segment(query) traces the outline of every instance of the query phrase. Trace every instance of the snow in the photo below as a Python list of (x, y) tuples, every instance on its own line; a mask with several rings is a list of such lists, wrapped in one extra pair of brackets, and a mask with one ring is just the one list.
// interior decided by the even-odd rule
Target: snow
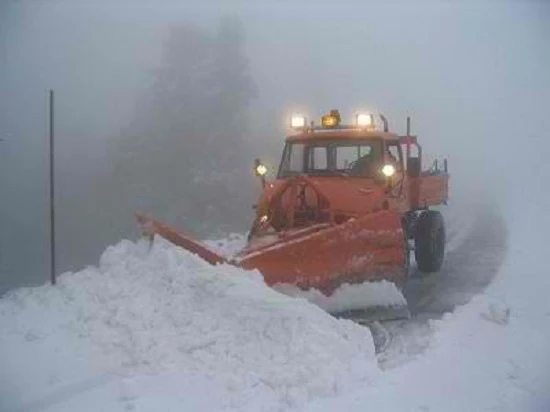
[(237, 233), (229, 233), (226, 238), (218, 239), (213, 239), (205, 240), (204, 243), (213, 249), (222, 256), (229, 258), (234, 257), (247, 243), (247, 239), (246, 235)]
[(481, 206), (473, 204), (469, 198), (467, 202), (462, 201), (458, 202), (451, 200), (449, 206), (441, 208), (445, 221), (446, 229), (446, 253), (450, 253), (457, 249), (465, 242), (472, 231), (475, 223), (474, 219), (475, 213), (466, 213), (465, 211), (469, 209), (475, 209)]
[[(484, 292), (440, 319), (428, 322), (427, 349), (396, 367), (384, 370), (378, 367), (370, 330), (345, 320), (336, 320), (316, 305), (338, 312), (368, 300), (391, 301), (391, 287), (384, 283), (343, 287), (331, 298), (322, 297), (314, 291), (295, 293), (300, 298), (289, 297), (265, 286), (260, 274), (222, 265), (211, 267), (196, 257), (157, 238), (150, 251), (147, 243), (124, 241), (105, 250), (98, 266), (60, 276), (58, 286), (19, 289), (0, 299), (0, 410), (46, 411), (147, 411), (216, 410), (273, 411), (302, 410), (315, 412), (381, 410), (444, 411), (550, 411), (550, 357), (547, 350), (550, 339), (550, 279), (546, 265), (549, 205), (533, 203), (501, 210), (509, 228), (508, 257), (493, 282)], [(467, 208), (462, 214), (451, 209), (450, 242), (456, 246), (469, 240), (466, 232), (474, 225)], [(228, 240), (209, 243), (230, 256), (242, 246), (243, 238), (235, 235)]]
[(347, 311), (358, 310), (370, 307), (402, 307), (407, 305), (406, 300), (394, 283), (386, 281), (380, 281), (378, 282), (368, 282), (353, 285), (346, 283), (337, 288), (332, 295), (328, 296), (315, 289), (311, 289), (304, 291), (292, 285), (280, 284), (273, 286), (276, 290), (293, 297), (306, 299), (330, 313), (339, 313)]
[(441, 319), (430, 322), (433, 333), (428, 350), (413, 361), (384, 372), (375, 383), (356, 392), (334, 399), (312, 402), (306, 410), (326, 412), (333, 410), (363, 411), (367, 404), (376, 405), (378, 410), (451, 411), (546, 411), (550, 410), (550, 358), (547, 353), (550, 340), (550, 304), (547, 296), (550, 285), (550, 278), (545, 267), (545, 228), (550, 228), (550, 220), (541, 213), (541, 205), (533, 204), (528, 207), (506, 209), (510, 242), (507, 258), (495, 281), (481, 294)]
[[(274, 285), (273, 288), (279, 292), (292, 297), (304, 299), (316, 305), (330, 313), (338, 313), (353, 310), (357, 310), (369, 307), (401, 307), (406, 306), (406, 300), (394, 283), (386, 281), (378, 282), (366, 282), (362, 284), (357, 284), (351, 285), (347, 283), (340, 286), (331, 296), (327, 296), (318, 290), (313, 288), (305, 291), (293, 285), (283, 284)], [(241, 234), (231, 233), (227, 238), (214, 240), (206, 240), (205, 243), (221, 255), (228, 258), (235, 256), (247, 243), (246, 236)]]
[[(232, 408), (240, 410), (275, 410), (302, 405), (314, 398), (336, 395), (359, 383), (368, 385), (378, 373), (372, 337), (368, 329), (345, 320), (337, 320), (304, 300), (290, 298), (266, 286), (259, 272), (247, 272), (231, 266), (213, 266), (161, 239), (156, 239), (150, 251), (147, 242), (123, 241), (105, 251), (97, 268), (91, 267), (77, 273), (67, 273), (61, 276), (57, 287), (44, 286), (17, 290), (0, 300), (0, 366), (0, 398), (4, 409), (36, 405), (51, 405), (50, 410), (121, 410), (125, 407), (148, 410), (162, 401), (163, 411), (174, 407), (185, 398), (190, 410)], [(97, 407), (97, 399), (101, 399), (101, 408)]]

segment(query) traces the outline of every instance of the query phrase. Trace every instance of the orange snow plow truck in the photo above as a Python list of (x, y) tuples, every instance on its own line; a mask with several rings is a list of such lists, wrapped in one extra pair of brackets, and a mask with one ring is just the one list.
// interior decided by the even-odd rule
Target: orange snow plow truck
[(328, 295), (344, 283), (387, 280), (402, 288), (407, 280), (412, 249), (419, 269), (426, 272), (438, 271), (443, 263), (445, 244), (445, 229), (442, 215), (429, 207), (447, 203), (449, 178), (446, 159), (440, 168), (436, 160), (430, 170), (422, 171), (422, 149), (416, 137), (410, 134), (410, 119), (407, 119), (407, 134), (402, 136), (389, 131), (387, 119), (380, 113), (381, 131), (376, 126), (374, 114), (356, 114), (353, 124), (343, 125), (338, 110), (331, 110), (317, 126), (302, 116), (293, 116), (291, 120), (292, 133), (287, 137), (276, 179), (268, 182), (265, 177), (267, 169), (257, 158), (254, 171), (262, 183), (263, 191), (255, 206), (256, 214), (249, 233), (248, 244), (233, 257), (223, 257), (207, 246), (164, 224), (143, 215), (136, 215), (146, 235), (160, 235), (173, 243), (198, 255), (211, 264), (225, 263), (248, 269), (259, 269), (268, 285), (289, 284), (305, 289), (314, 288)]

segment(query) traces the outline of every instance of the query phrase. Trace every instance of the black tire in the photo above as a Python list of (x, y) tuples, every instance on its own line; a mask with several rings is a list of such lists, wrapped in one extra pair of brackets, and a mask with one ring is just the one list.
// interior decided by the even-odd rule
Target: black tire
[(408, 232), (407, 227), (404, 223), (403, 225), (404, 245), (404, 256), (405, 264), (403, 270), (404, 268), (405, 278), (405, 282), (408, 282), (411, 272), (410, 265), (411, 267), (411, 260), (410, 255), (411, 249), (409, 245), (409, 236)]
[(418, 218), (416, 223), (415, 238), (415, 257), (417, 264), (419, 270), (428, 273), (440, 271), (444, 260), (445, 250), (445, 229), (443, 216), (437, 211), (428, 210), (422, 213)]

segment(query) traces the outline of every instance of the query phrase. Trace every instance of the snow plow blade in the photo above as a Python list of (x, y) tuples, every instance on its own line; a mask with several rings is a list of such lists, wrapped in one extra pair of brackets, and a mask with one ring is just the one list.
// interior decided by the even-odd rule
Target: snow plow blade
[(218, 254), (202, 243), (194, 240), (188, 236), (181, 234), (174, 229), (160, 222), (141, 214), (136, 214), (136, 218), (141, 226), (144, 235), (151, 237), (156, 234), (164, 238), (177, 246), (179, 246), (195, 254), (196, 254), (207, 262), (213, 265), (221, 263), (227, 263), (226, 259)]
[(235, 260), (238, 265), (246, 269), (260, 269), (268, 285), (283, 284), (295, 285), (301, 289), (315, 288), (328, 296), (343, 283), (355, 284), (370, 281), (388, 280), (402, 287), (406, 279), (405, 256), (402, 225), (396, 215), (386, 211), (382, 211), (349, 220), (340, 224), (319, 224), (307, 228), (287, 231), (279, 235), (272, 235), (274, 240), (268, 241), (265, 236), (252, 240), (237, 256)]
[[(246, 269), (258, 269), (269, 286), (293, 286), (305, 291), (316, 290), (328, 297), (343, 284), (354, 284), (372, 281), (388, 280), (399, 286), (403, 285), (406, 279), (406, 266), (402, 226), (395, 215), (385, 211), (375, 213), (350, 220), (341, 224), (320, 224), (305, 228), (264, 236), (251, 240), (245, 248), (232, 258), (225, 258), (201, 243), (156, 220), (138, 214), (137, 218), (147, 236), (159, 235), (176, 245), (196, 254), (212, 265), (225, 263)], [(355, 311), (367, 317), (369, 321), (393, 319), (408, 317), (409, 313), (404, 298), (396, 289), (402, 300), (403, 305), (396, 305), (395, 301), (401, 302), (398, 297), (384, 306), (377, 303), (371, 306), (367, 300)]]

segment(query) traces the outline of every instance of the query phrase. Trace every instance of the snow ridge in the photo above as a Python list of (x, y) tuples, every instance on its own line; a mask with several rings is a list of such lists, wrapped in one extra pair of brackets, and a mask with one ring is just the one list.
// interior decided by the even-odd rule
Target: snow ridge
[[(253, 390), (255, 399), (270, 399), (268, 410), (288, 406), (303, 405), (313, 397), (335, 395), (347, 386), (367, 383), (378, 373), (370, 331), (349, 321), (334, 319), (321, 309), (301, 299), (293, 299), (267, 287), (258, 271), (249, 272), (227, 265), (211, 266), (195, 256), (160, 239), (156, 239), (150, 250), (147, 243), (123, 241), (105, 251), (97, 268), (91, 267), (77, 273), (68, 273), (60, 276), (58, 286), (20, 289), (0, 301), (0, 345), (4, 350), (0, 358), (12, 356), (11, 349), (27, 356), (31, 345), (62, 347), (67, 368), (71, 368), (71, 359), (89, 359), (95, 374), (109, 372), (128, 378), (157, 374), (175, 374), (180, 377), (185, 393), (185, 382), (193, 375), (205, 376), (240, 399), (238, 408), (244, 410), (243, 394)], [(54, 382), (62, 385), (64, 377), (73, 382), (75, 377), (60, 370)], [(221, 401), (231, 404), (231, 395)]]

